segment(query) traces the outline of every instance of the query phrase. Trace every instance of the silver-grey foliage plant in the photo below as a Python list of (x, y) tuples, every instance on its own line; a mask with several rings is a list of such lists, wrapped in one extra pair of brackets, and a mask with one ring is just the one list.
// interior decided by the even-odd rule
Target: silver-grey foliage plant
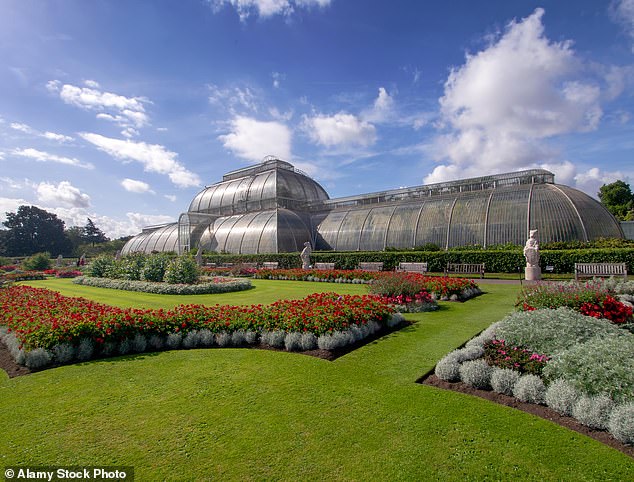
[(482, 389), (486, 389), (490, 388), (490, 384), (492, 369), (486, 362), (484, 359), (477, 359), (464, 362), (459, 369), (460, 377), (463, 383), (475, 388)]
[(514, 386), (513, 393), (514, 396), (521, 401), (529, 403), (542, 404), (545, 402), (545, 386), (541, 378), (532, 374), (526, 374), (521, 376)]
[(515, 370), (508, 368), (504, 368), (494, 367), (491, 376), (491, 387), (495, 392), (507, 395), (508, 396), (512, 396), (514, 387), (521, 375), (521, 373)]
[(603, 430), (607, 430), (610, 415), (615, 405), (613, 400), (606, 394), (600, 394), (598, 395), (582, 395), (573, 408), (572, 414), (574, 418), (584, 425), (594, 429)]
[(628, 402), (614, 408), (611, 413), (608, 424), (609, 432), (618, 440), (626, 444), (633, 445), (634, 443), (634, 402)]
[(557, 379), (548, 386), (545, 393), (545, 401), (547, 406), (552, 409), (563, 415), (571, 416), (573, 409), (579, 398), (580, 394), (573, 384), (563, 379)]
[(42, 368), (52, 363), (53, 356), (50, 352), (42, 348), (36, 348), (36, 349), (26, 352), (25, 357), (25, 364), (28, 368), (33, 369), (37, 369)]

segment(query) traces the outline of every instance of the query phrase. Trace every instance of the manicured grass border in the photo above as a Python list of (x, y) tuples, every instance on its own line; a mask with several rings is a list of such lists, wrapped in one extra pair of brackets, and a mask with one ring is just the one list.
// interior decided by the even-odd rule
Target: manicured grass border
[[(631, 480), (634, 476), (634, 460), (595, 441), (535, 417), (479, 399), (414, 383), (422, 374), (432, 369), (438, 359), (511, 311), (519, 286), (482, 284), (486, 294), (464, 303), (443, 303), (437, 312), (407, 315), (418, 322), (331, 362), (285, 353), (256, 350), (194, 350), (125, 357), (65, 367), (9, 380), (0, 376), (0, 460), (4, 466), (16, 464), (88, 464), (133, 465), (138, 480), (267, 480)], [(315, 283), (274, 285), (277, 296), (291, 296)], [(252, 303), (258, 295), (258, 286), (248, 294)], [(262, 300), (272, 295), (263, 283)], [(355, 287), (342, 284), (335, 289)], [(226, 299), (246, 294), (237, 292)]]

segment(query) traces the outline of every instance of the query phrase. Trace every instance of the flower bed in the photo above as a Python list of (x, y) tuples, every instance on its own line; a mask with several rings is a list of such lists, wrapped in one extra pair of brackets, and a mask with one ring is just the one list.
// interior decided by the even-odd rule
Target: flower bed
[(0, 275), (0, 282), (12, 282), (34, 280), (43, 280), (45, 277), (42, 272), (34, 271), (24, 271), (17, 270)]
[(566, 283), (541, 283), (525, 288), (518, 297), (516, 304), (519, 310), (528, 311), (543, 308), (567, 307), (596, 318), (605, 318), (617, 323), (625, 323), (632, 320), (632, 307), (616, 299), (611, 295), (615, 293), (603, 281), (592, 280), (585, 283), (570, 282)]
[[(518, 303), (521, 310), (494, 324), (463, 347), (450, 353), (437, 363), (435, 373), (439, 379), (450, 381), (460, 381), (472, 387), (491, 390), (513, 396), (524, 402), (544, 404), (564, 415), (573, 416), (581, 423), (596, 429), (607, 430), (622, 443), (634, 444), (634, 335), (624, 328), (631, 327), (631, 308), (621, 304), (618, 310), (604, 308), (618, 302), (597, 284), (572, 286), (567, 282), (561, 286), (538, 287), (524, 292)], [(628, 320), (610, 316), (616, 311), (620, 312), (623, 307), (630, 308)], [(588, 301), (589, 297), (602, 300), (601, 305), (597, 302)], [(549, 308), (535, 308), (540, 304), (547, 304)], [(586, 311), (585, 306), (591, 306), (591, 313)]]
[(181, 295), (226, 293), (251, 289), (252, 285), (250, 279), (214, 278), (206, 282), (202, 282), (197, 284), (170, 284), (162, 282), (153, 282), (81, 276), (74, 279), (73, 283), (82, 285), (123, 290), (161, 294)]
[[(390, 296), (401, 294), (412, 296), (416, 293), (424, 291), (431, 294), (437, 299), (446, 300), (452, 299), (457, 300), (464, 300), (482, 293), (472, 280), (461, 278), (433, 277), (415, 273), (377, 272), (372, 272), (360, 270), (314, 270), (292, 269), (259, 269), (254, 278), (267, 279), (345, 283), (362, 283), (373, 284), (377, 281), (382, 281), (400, 286), (408, 286), (408, 292), (403, 291), (390, 293), (380, 293)], [(417, 287), (413, 290), (409, 286)]]
[(181, 305), (170, 310), (121, 309), (79, 298), (66, 297), (49, 290), (24, 286), (15, 286), (0, 291), (0, 304), (4, 307), (0, 317), (0, 334), (18, 363), (34, 368), (105, 356), (164, 349), (187, 348), (215, 346), (241, 346), (247, 344), (265, 344), (294, 351), (318, 348), (332, 350), (362, 339), (376, 332), (383, 326), (392, 326), (402, 321), (402, 317), (379, 297), (368, 295), (358, 296), (329, 293), (313, 294), (302, 300), (282, 300), (267, 306), (223, 306)]

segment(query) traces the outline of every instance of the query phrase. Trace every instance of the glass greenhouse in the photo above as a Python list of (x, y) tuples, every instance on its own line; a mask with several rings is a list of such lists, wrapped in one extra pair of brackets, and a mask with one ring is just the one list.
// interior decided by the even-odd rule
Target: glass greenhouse
[(180, 253), (199, 247), (206, 251), (247, 254), (301, 251), (304, 242), (309, 241), (315, 249), (346, 251), (382, 250), (388, 247), (407, 248), (432, 243), (444, 248), (467, 245), (487, 246), (511, 243), (523, 246), (530, 229), (538, 229), (540, 242), (581, 240), (588, 241), (603, 237), (624, 237), (619, 222), (597, 201), (572, 187), (554, 184), (554, 174), (538, 169), (332, 199), (318, 183), (288, 163), (275, 158), (267, 158), (260, 164), (227, 173), (222, 181), (207, 187), (197, 194), (177, 223), (146, 228), (124, 246), (123, 253), (135, 252), (172, 251)]

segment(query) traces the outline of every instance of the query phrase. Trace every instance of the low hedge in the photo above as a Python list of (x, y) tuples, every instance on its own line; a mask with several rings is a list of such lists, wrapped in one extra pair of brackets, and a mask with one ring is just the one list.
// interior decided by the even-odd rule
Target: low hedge
[[(401, 262), (427, 262), (429, 272), (443, 272), (448, 263), (485, 263), (487, 272), (504, 273), (514, 273), (523, 272), (526, 262), (521, 249), (512, 250), (483, 250), (413, 251), (339, 252), (316, 251), (311, 254), (311, 263), (322, 262), (335, 263), (335, 269), (355, 269), (360, 262), (383, 262), (385, 271), (393, 270)], [(634, 248), (606, 248), (600, 249), (542, 250), (540, 264), (543, 270), (548, 266), (554, 266), (553, 273), (574, 273), (574, 263), (585, 262), (605, 262), (616, 263), (625, 262), (629, 273), (634, 272)], [(278, 254), (257, 254), (243, 255), (221, 254), (204, 254), (205, 263), (247, 263), (278, 262), (280, 268), (301, 268), (299, 253), (280, 253)]]
[(194, 284), (175, 284), (117, 279), (101, 278), (85, 276), (74, 278), (73, 283), (82, 285), (105, 288), (160, 294), (179, 295), (206, 294), (213, 294), (224, 293), (247, 290), (253, 288), (250, 279), (237, 279), (229, 278), (220, 282), (212, 281), (204, 283)]

